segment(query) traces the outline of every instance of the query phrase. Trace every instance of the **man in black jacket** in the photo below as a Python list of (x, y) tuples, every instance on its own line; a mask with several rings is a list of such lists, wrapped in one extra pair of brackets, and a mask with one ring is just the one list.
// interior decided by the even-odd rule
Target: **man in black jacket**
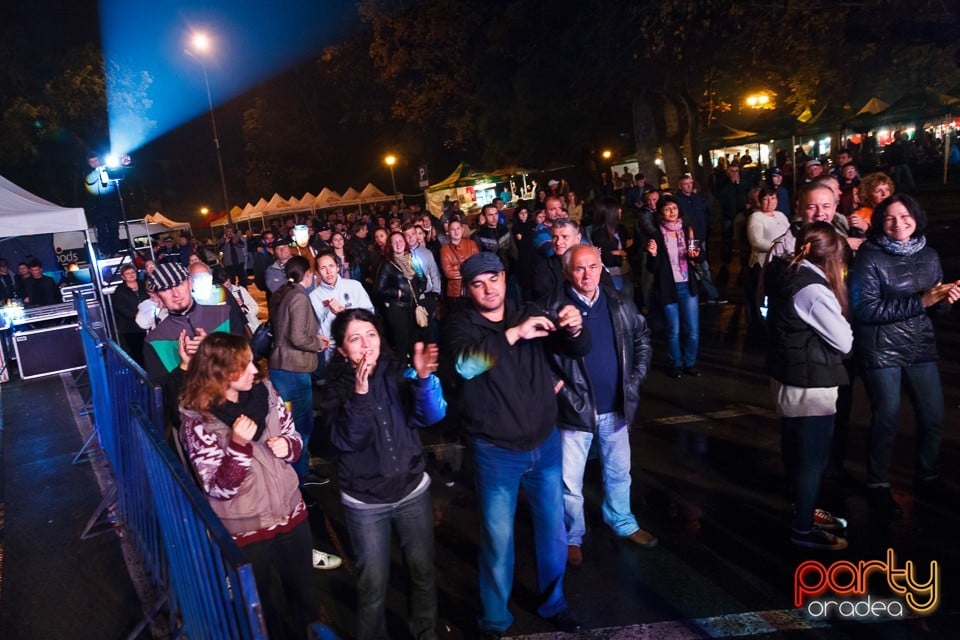
[(559, 386), (548, 360), (548, 352), (558, 350), (570, 357), (582, 357), (590, 350), (589, 332), (582, 327), (582, 315), (570, 304), (548, 314), (531, 306), (520, 308), (505, 299), (506, 277), (503, 265), (494, 253), (481, 252), (462, 262), (461, 271), (471, 305), (453, 317), (446, 331), (448, 343), (443, 352), (459, 383), (461, 412), (473, 446), (482, 535), (478, 561), (482, 614), (478, 622), (481, 638), (499, 638), (514, 621), (507, 605), (513, 579), (514, 561), (514, 520), (519, 490), (522, 485), (531, 505), (536, 541), (537, 582), (543, 601), (536, 612), (554, 623), (561, 631), (570, 632), (580, 627), (568, 613), (563, 591), (566, 555), (566, 535), (564, 530), (560, 438), (556, 429), (557, 409), (555, 394)]
[(42, 270), (42, 263), (36, 258), (29, 263), (30, 277), (24, 280), (24, 289), (25, 293), (24, 302), (30, 306), (44, 306), (58, 304), (63, 302), (61, 293), (54, 279), (44, 274)]
[(568, 283), (556, 305), (572, 305), (582, 314), (584, 326), (590, 331), (592, 347), (584, 357), (572, 358), (554, 354), (553, 361), (563, 383), (558, 395), (560, 433), (563, 453), (564, 513), (568, 546), (568, 563), (578, 567), (582, 562), (581, 545), (585, 530), (582, 493), (584, 470), (593, 439), (598, 438), (603, 475), (604, 497), (602, 509), (604, 521), (623, 540), (649, 549), (657, 545), (657, 538), (640, 528), (630, 508), (631, 461), (629, 427), (638, 409), (640, 388), (645, 380), (651, 359), (650, 333), (645, 321), (632, 301), (613, 288), (599, 283), (602, 266), (599, 249), (581, 244), (563, 255), (563, 264)]

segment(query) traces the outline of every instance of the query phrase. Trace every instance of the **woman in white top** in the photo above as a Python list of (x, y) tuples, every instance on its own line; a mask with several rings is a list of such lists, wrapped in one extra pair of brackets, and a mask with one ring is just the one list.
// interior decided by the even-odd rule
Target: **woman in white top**
[(787, 216), (778, 210), (778, 200), (775, 189), (768, 187), (760, 190), (758, 197), (760, 209), (750, 214), (747, 223), (747, 236), (751, 251), (748, 264), (749, 270), (745, 293), (745, 311), (749, 329), (755, 332), (763, 326), (759, 310), (758, 292), (761, 270), (767, 259), (767, 254), (776, 239), (783, 235), (788, 230), (790, 222)]

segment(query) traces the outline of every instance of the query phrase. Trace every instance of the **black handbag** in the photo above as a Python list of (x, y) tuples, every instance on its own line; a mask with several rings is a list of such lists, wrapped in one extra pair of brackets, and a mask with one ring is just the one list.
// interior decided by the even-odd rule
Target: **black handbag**
[(264, 358), (269, 358), (271, 352), (273, 348), (274, 337), (271, 323), (268, 321), (259, 324), (250, 341), (252, 353), (255, 361)]

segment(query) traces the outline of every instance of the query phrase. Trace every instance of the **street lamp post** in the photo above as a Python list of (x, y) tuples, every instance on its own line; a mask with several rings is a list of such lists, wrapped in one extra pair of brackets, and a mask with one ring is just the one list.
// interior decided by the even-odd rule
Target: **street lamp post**
[(396, 206), (399, 211), (399, 196), (396, 185), (394, 168), (397, 158), (393, 155), (387, 155), (384, 160), (388, 167), (389, 167), (393, 192)]
[(215, 147), (222, 190), (223, 204), (228, 224), (232, 225), (233, 223), (230, 211), (224, 170), (221, 149), (215, 117), (210, 87), (205, 63), (201, 56), (207, 53), (210, 49), (211, 45), (209, 37), (204, 33), (195, 33), (192, 39), (194, 51), (188, 49), (187, 53), (200, 61), (205, 85), (213, 133), (213, 141)]

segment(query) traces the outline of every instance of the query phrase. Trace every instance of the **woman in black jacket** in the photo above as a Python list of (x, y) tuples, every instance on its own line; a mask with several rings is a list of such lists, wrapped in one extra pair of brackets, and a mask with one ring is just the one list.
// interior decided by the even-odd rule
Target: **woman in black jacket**
[(870, 505), (876, 515), (887, 520), (899, 519), (903, 514), (891, 494), (889, 473), (894, 443), (899, 426), (901, 387), (905, 388), (914, 406), (916, 418), (917, 444), (914, 473), (915, 487), (919, 498), (941, 496), (944, 487), (938, 466), (943, 423), (944, 407), (934, 332), (930, 315), (946, 314), (960, 297), (960, 280), (943, 283), (943, 274), (938, 253), (925, 244), (926, 214), (914, 198), (898, 193), (882, 201), (873, 211), (868, 240), (862, 244), (854, 262), (851, 285), (855, 323), (855, 346), (870, 399), (872, 412), (867, 473)]
[(513, 264), (513, 271), (516, 275), (521, 289), (522, 300), (529, 300), (531, 296), (534, 267), (536, 263), (536, 252), (534, 244), (534, 239), (536, 231), (536, 221), (530, 213), (528, 206), (521, 201), (514, 212), (511, 227), (511, 231), (517, 251), (517, 256)]
[(633, 295), (633, 286), (631, 270), (627, 259), (628, 251), (632, 246), (633, 242), (624, 226), (620, 222), (622, 210), (618, 202), (610, 198), (605, 198), (594, 204), (594, 217), (596, 224), (591, 235), (591, 242), (601, 250), (601, 258), (603, 265), (610, 274), (613, 280), (615, 288), (632, 299)]
[(691, 263), (700, 259), (700, 249), (693, 241), (693, 230), (681, 219), (678, 201), (672, 196), (662, 196), (657, 205), (659, 221), (654, 237), (648, 241), (647, 250), (654, 261), (653, 268), (657, 298), (665, 319), (670, 366), (668, 376), (679, 379), (684, 373), (696, 378), (702, 374), (696, 365), (699, 341), (699, 314), (698, 285)]
[(111, 298), (120, 346), (139, 364), (144, 365), (143, 349), (146, 331), (139, 327), (135, 320), (138, 309), (138, 305), (149, 297), (143, 282), (138, 280), (137, 268), (131, 264), (127, 264), (121, 270), (122, 283), (117, 286)]
[(433, 512), (429, 492), (430, 478), (425, 471), (425, 456), (417, 429), (435, 424), (445, 416), (446, 404), (436, 375), (438, 347), (419, 342), (413, 347), (412, 367), (404, 371), (402, 362), (381, 349), (381, 337), (374, 315), (364, 309), (351, 309), (337, 316), (331, 329), (339, 353), (331, 363), (323, 405), (332, 419), (331, 442), (338, 452), (337, 469), (346, 523), (357, 558), (358, 573), (358, 639), (387, 638), (385, 603), (389, 575), (392, 528), (396, 530), (410, 577), (409, 629), (414, 638), (436, 637), (437, 609), (434, 560)]
[(377, 276), (374, 293), (378, 303), (383, 305), (387, 331), (390, 342), (396, 353), (404, 356), (410, 353), (418, 328), (414, 315), (419, 297), (426, 287), (426, 278), (422, 270), (416, 271), (411, 253), (402, 232), (396, 231), (389, 235), (384, 261), (380, 266)]

